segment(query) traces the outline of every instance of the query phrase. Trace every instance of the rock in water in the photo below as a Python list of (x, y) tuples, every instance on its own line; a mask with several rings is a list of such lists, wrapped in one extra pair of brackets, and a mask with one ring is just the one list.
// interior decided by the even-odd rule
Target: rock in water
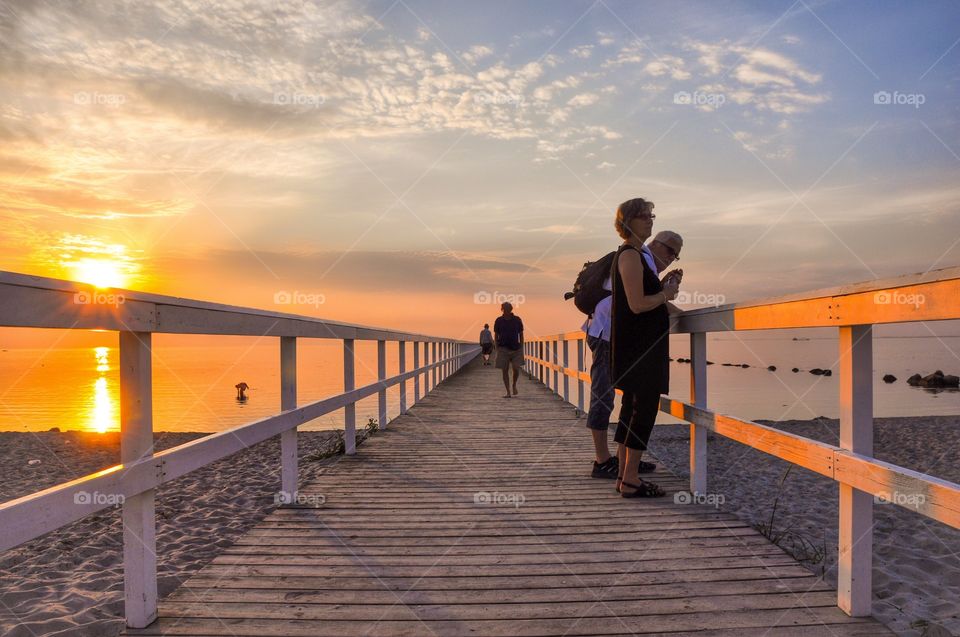
[(915, 374), (907, 379), (907, 383), (913, 386), (918, 386), (922, 383), (922, 378), (919, 374)]
[(794, 373), (796, 373), (800, 371), (799, 368), (794, 367), (791, 371)]
[(896, 381), (897, 379), (896, 377), (890, 374), (885, 374), (887, 375), (884, 375), (882, 380), (887, 383), (892, 383)]
[(773, 365), (769, 365), (767, 369), (770, 371), (776, 371), (777, 367)]
[(810, 370), (809, 369), (809, 373), (816, 375), (822, 375), (824, 374), (824, 370), (820, 368), (814, 368)]
[(828, 369), (826, 369), (822, 371), (822, 375), (825, 376), (832, 376), (832, 370)]

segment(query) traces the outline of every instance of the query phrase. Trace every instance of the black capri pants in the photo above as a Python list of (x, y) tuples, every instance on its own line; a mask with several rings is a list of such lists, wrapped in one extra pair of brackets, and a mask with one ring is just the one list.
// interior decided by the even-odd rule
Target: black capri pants
[[(623, 398), (623, 406), (614, 438), (615, 442), (621, 444), (630, 449), (646, 450), (659, 409), (660, 399), (659, 392), (641, 388), (637, 391), (624, 391)], [(627, 408), (628, 404), (632, 406), (632, 410)]]

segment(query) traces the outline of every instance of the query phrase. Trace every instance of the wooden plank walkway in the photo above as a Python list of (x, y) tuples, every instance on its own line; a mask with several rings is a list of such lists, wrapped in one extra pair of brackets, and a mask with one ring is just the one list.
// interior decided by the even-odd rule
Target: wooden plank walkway
[[(794, 636), (888, 635), (877, 621), (850, 618), (837, 608), (834, 591), (743, 522), (708, 506), (679, 505), (669, 496), (656, 500), (622, 500), (614, 491), (613, 482), (588, 478), (592, 447), (582, 419), (576, 419), (573, 409), (537, 382), (521, 377), (519, 397), (503, 400), (499, 371), (474, 361), (360, 448), (356, 457), (344, 457), (301, 492), (327, 497), (321, 509), (278, 509), (160, 604), (160, 619), (147, 629), (128, 631), (130, 635), (368, 636), (593, 635), (677, 634)], [(659, 468), (655, 478), (671, 493), (686, 488), (685, 483)]]

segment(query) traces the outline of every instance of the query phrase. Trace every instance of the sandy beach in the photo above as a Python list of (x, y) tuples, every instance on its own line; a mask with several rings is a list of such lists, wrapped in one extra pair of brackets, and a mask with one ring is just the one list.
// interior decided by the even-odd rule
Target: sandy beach
[[(755, 525), (769, 525), (775, 500), (779, 494), (772, 530), (783, 535), (781, 545), (800, 556), (810, 558), (804, 565), (836, 585), (838, 490), (835, 482), (796, 466), (783, 478), (790, 464), (736, 442), (710, 435), (708, 445), (708, 492), (724, 497), (720, 507)], [(900, 635), (960, 635), (960, 531), (888, 503), (874, 506), (874, 615)], [(875, 456), (879, 459), (960, 483), (960, 417), (876, 418), (875, 422)], [(652, 451), (677, 475), (688, 476), (688, 427), (684, 425), (656, 426), (651, 442)], [(811, 438), (837, 445), (838, 420), (821, 418), (807, 421), (759, 422)]]
[[(118, 634), (123, 627), (122, 540), (119, 506), (84, 519), (0, 555), (0, 634), (9, 637), (27, 637), (44, 635), (98, 637)], [(156, 506), (157, 518), (158, 583), (161, 596), (169, 593), (274, 508), (273, 494), (279, 487), (279, 443), (276, 437), (162, 486), (158, 491)], [(73, 479), (119, 462), (119, 435), (72, 432), (0, 432), (0, 466), (3, 470), (0, 498), (5, 501)], [(300, 480), (308, 480), (337, 458), (316, 459), (337, 444), (335, 432), (300, 432)], [(207, 434), (189, 433), (156, 434), (158, 451)]]

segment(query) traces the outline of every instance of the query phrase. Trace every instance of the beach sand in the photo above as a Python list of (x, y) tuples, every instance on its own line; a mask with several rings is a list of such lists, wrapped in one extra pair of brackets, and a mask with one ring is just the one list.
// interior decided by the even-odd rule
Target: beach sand
[[(873, 614), (900, 635), (960, 635), (960, 531), (890, 503), (874, 505)], [(774, 503), (780, 491), (773, 526), (775, 532), (786, 533), (780, 545), (816, 559), (816, 552), (826, 550), (823, 560), (804, 564), (836, 585), (838, 486), (831, 480), (796, 466), (782, 479), (790, 464), (723, 437), (708, 436), (708, 493), (724, 497), (720, 507), (755, 525), (769, 524)], [(960, 417), (935, 417), (881, 418), (875, 420), (875, 456), (882, 460), (955, 482), (960, 482)], [(685, 425), (656, 426), (651, 441), (651, 451), (678, 475), (688, 476), (689, 427)], [(758, 422), (834, 445), (838, 444), (838, 421), (822, 418), (809, 421)]]
[[(0, 555), (0, 636), (21, 637), (45, 635), (72, 636), (117, 636), (123, 626), (122, 530), (118, 507), (112, 507)], [(273, 494), (279, 489), (279, 440), (274, 438), (159, 487), (156, 500), (157, 528), (158, 584), (161, 596), (172, 592), (179, 584), (242, 535), (275, 507)], [(119, 461), (119, 435), (78, 432), (0, 432), (0, 500), (7, 501), (102, 469)], [(335, 431), (299, 433), (300, 478), (309, 481), (320, 469), (336, 461), (336, 457), (320, 461), (317, 457), (338, 444)], [(156, 434), (157, 451), (206, 435), (196, 433)], [(39, 464), (29, 465), (29, 460), (40, 460)]]

